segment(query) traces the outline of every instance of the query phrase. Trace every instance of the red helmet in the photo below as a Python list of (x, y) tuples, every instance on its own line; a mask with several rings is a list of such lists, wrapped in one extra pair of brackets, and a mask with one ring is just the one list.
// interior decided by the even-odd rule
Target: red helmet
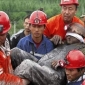
[(81, 85), (85, 85), (85, 80), (84, 80)]
[(78, 0), (61, 0), (60, 6), (64, 5), (68, 5), (72, 4), (79, 5)]
[(66, 63), (65, 61), (66, 64), (63, 66), (66, 68), (78, 68), (85, 67), (85, 56), (81, 51), (77, 50), (74, 50), (70, 51), (67, 55), (65, 59)]
[(3, 34), (9, 31), (10, 27), (10, 21), (8, 16), (5, 12), (1, 11), (0, 12), (0, 34)]
[(47, 23), (47, 16), (46, 15), (43, 11), (37, 10), (38, 11), (34, 11), (30, 16), (30, 20), (29, 23), (34, 24), (42, 25)]

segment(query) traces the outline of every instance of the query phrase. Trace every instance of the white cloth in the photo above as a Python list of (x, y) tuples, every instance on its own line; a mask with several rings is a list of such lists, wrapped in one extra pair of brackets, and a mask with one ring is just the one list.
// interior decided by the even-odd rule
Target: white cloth
[(78, 39), (80, 42), (85, 43), (85, 42), (82, 36), (76, 33), (67, 32), (66, 35), (67, 37), (69, 35), (74, 37)]

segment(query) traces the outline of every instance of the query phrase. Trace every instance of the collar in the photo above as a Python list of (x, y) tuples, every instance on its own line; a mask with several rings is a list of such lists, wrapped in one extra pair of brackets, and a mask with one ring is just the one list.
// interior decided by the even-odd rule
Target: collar
[[(41, 43), (43, 44), (46, 43), (46, 38), (43, 34), (42, 37), (43, 38)], [(33, 41), (31, 34), (29, 34), (28, 37), (29, 37), (29, 41), (34, 44), (35, 44)]]
[[(80, 78), (74, 81), (71, 82), (76, 82), (80, 81), (85, 80), (85, 72), (84, 75), (79, 77)], [(68, 81), (69, 84), (71, 81)]]

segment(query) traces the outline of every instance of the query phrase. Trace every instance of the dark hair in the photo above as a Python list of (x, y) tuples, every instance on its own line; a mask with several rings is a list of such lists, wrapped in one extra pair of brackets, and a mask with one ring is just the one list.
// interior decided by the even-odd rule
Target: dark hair
[(85, 69), (85, 67), (80, 67), (82, 68), (77, 68), (78, 72), (79, 72)]
[(43, 8), (39, 8), (40, 11), (44, 11)]
[(74, 5), (76, 6), (76, 11), (78, 9), (78, 5)]
[[(65, 31), (70, 32), (71, 32), (73, 28), (73, 26), (76, 26), (79, 31), (78, 34), (82, 36), (84, 39), (85, 37), (85, 30), (84, 26), (83, 26), (79, 23), (71, 23), (67, 26), (67, 30)], [(76, 29), (76, 28), (75, 27), (75, 29)], [(74, 32), (75, 32), (75, 31), (74, 30)]]
[(30, 18), (30, 15), (26, 15), (28, 16), (25, 16), (24, 20), (25, 22), (25, 19), (29, 18), (28, 19)]

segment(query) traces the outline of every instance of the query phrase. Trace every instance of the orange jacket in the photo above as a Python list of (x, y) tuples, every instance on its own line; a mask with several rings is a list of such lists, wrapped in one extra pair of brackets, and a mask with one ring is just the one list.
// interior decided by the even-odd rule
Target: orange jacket
[[(60, 14), (58, 15), (57, 15), (49, 19), (48, 19), (44, 33), (48, 38), (51, 38), (55, 35), (60, 35), (62, 38), (63, 40), (65, 37), (66, 31), (64, 29), (65, 23), (64, 22), (61, 14)], [(80, 19), (75, 16), (74, 15), (72, 23), (73, 22), (79, 23), (82, 24), (84, 27), (84, 24)]]
[(19, 78), (19, 77), (12, 74), (13, 72), (11, 64), (11, 61), (9, 56), (5, 56), (5, 55), (0, 49), (0, 85), (24, 85), (22, 83), (22, 79)]

